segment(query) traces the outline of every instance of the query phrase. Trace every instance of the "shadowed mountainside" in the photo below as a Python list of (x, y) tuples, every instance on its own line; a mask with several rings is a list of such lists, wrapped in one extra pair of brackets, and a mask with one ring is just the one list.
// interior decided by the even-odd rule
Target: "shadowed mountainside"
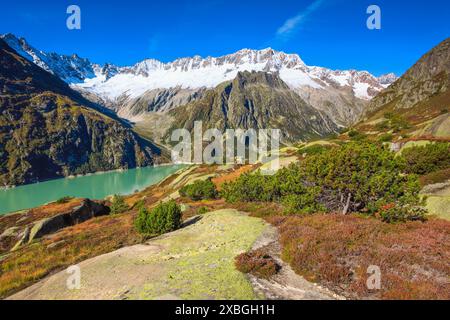
[(0, 185), (19, 185), (54, 178), (97, 171), (151, 165), (158, 150), (154, 146), (138, 137), (122, 122), (103, 113), (100, 107), (96, 110), (94, 105), (86, 100), (61, 80), (22, 57), (2, 40), (0, 40), (0, 179)]

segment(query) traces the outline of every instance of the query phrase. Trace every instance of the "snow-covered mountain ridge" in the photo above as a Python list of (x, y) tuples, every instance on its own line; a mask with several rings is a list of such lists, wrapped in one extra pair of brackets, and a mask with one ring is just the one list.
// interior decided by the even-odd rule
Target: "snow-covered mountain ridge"
[(306, 88), (321, 90), (352, 88), (355, 98), (369, 100), (397, 79), (393, 74), (385, 75), (378, 78), (365, 71), (350, 70), (346, 71), (332, 70), (326, 68), (311, 66), (307, 66), (297, 54), (287, 54), (270, 48), (261, 50), (244, 49), (235, 53), (216, 58), (212, 57), (203, 58), (199, 56), (188, 58), (181, 58), (169, 63), (164, 63), (154, 59), (147, 59), (129, 67), (119, 67), (109, 64), (102, 66), (91, 62), (76, 55), (69, 56), (43, 52), (32, 47), (22, 38), (18, 38), (11, 34), (0, 36), (20, 54), (44, 69), (58, 76), (68, 83), (98, 95), (103, 98), (110, 100), (115, 100), (120, 97), (126, 96), (131, 99), (139, 97), (149, 90), (177, 88), (187, 89), (212, 88), (223, 82), (234, 79), (239, 71), (255, 71), (278, 72), (282, 80), (295, 90)]

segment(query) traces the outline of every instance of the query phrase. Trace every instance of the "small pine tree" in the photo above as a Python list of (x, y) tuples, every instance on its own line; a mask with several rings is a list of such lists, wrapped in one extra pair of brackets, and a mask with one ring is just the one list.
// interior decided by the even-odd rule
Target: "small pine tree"
[(129, 206), (125, 203), (124, 197), (119, 195), (114, 195), (110, 209), (111, 210), (111, 214), (119, 214), (129, 210)]
[(151, 211), (150, 211), (143, 206), (139, 209), (138, 215), (135, 221), (135, 226), (137, 231), (142, 234), (147, 235), (158, 235), (173, 231), (179, 229), (181, 225), (182, 219), (182, 214), (180, 206), (176, 204), (173, 200), (166, 203), (161, 203)]
[(212, 179), (208, 179), (204, 181), (199, 180), (194, 182), (195, 183), (185, 186), (180, 189), (180, 193), (183, 197), (187, 197), (194, 201), (204, 200), (211, 199), (216, 199), (218, 195), (218, 192), (214, 184), (211, 180)]

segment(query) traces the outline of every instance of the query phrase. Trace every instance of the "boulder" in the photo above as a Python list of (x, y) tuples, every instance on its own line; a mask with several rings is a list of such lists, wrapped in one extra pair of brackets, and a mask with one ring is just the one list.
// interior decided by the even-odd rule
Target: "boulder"
[(79, 224), (95, 217), (106, 215), (110, 213), (109, 207), (99, 203), (94, 202), (88, 199), (85, 199), (80, 206), (73, 208), (71, 211), (59, 214), (55, 216), (38, 221), (32, 227), (28, 241), (30, 243), (35, 239), (42, 238), (42, 237), (56, 232), (67, 227)]
[(0, 253), (3, 253), (16, 250), (22, 246), (35, 240), (57, 232), (62, 229), (82, 223), (93, 218), (110, 214), (110, 209), (104, 203), (100, 203), (85, 199), (80, 205), (65, 212), (60, 213), (51, 217), (42, 219), (21, 227), (15, 226), (6, 229), (0, 236)]

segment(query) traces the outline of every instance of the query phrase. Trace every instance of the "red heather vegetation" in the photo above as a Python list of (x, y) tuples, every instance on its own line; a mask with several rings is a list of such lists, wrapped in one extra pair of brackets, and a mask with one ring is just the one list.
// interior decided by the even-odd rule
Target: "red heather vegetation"
[(236, 267), (240, 272), (245, 273), (249, 273), (256, 276), (261, 278), (268, 279), (278, 273), (280, 267), (273, 258), (264, 251), (264, 247), (260, 249), (244, 253), (236, 257), (235, 262)]
[[(283, 259), (288, 262), (297, 273), (305, 276), (308, 280), (320, 283), (339, 293), (351, 298), (368, 299), (450, 299), (450, 282), (448, 276), (450, 272), (450, 223), (443, 220), (431, 220), (427, 222), (410, 222), (398, 224), (388, 224), (374, 219), (353, 215), (314, 215), (310, 216), (271, 217), (267, 220), (279, 227), (281, 244), (283, 248)], [(367, 270), (370, 265), (381, 267), (381, 290), (372, 291), (367, 289), (366, 283), (369, 276)]]

